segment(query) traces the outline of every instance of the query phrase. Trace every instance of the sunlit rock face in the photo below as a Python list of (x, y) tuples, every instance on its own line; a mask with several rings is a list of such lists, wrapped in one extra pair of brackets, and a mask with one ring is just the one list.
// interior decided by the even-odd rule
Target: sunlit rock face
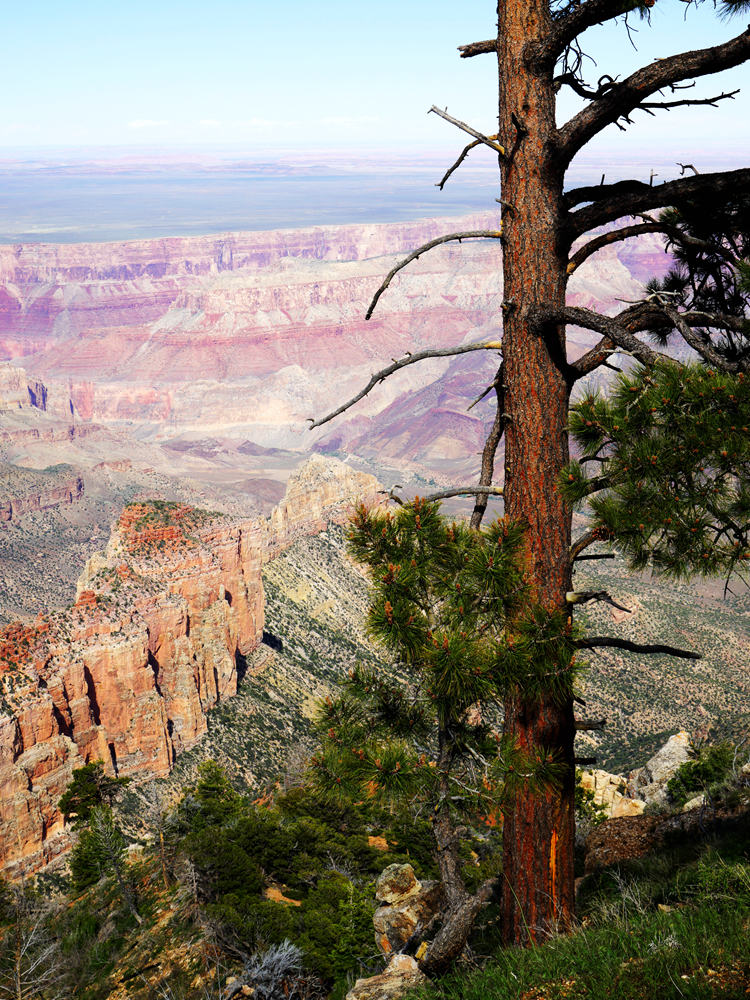
[[(498, 240), (441, 245), (397, 274), (368, 323), (364, 318), (369, 301), (396, 260), (427, 241), (450, 232), (498, 228), (495, 212), (458, 218), (98, 244), (0, 246), (0, 357), (24, 357), (23, 365), (50, 386), (49, 406), (64, 408), (71, 398), (78, 418), (103, 422), (132, 422), (160, 435), (239, 433), (265, 447), (335, 450), (461, 470), (468, 454), (475, 456), (491, 416), (491, 399), (467, 413), (468, 405), (493, 377), (498, 361), (496, 351), (412, 365), (381, 385), (346, 416), (312, 434), (304, 432), (306, 418), (321, 415), (359, 389), (374, 371), (406, 352), (498, 338), (501, 333), (501, 249)], [(620, 299), (637, 299), (647, 278), (664, 270), (667, 260), (658, 237), (649, 236), (603, 249), (572, 275), (570, 290), (572, 303), (611, 311)], [(578, 354), (593, 341), (590, 334), (571, 330), (571, 354)]]
[(194, 745), (206, 731), (208, 710), (236, 693), (246, 659), (262, 640), (264, 619), (263, 564), (296, 539), (346, 519), (357, 502), (378, 503), (378, 481), (335, 460), (314, 457), (290, 478), (286, 496), (268, 519), (238, 520), (175, 503), (144, 501), (127, 505), (114, 527), (106, 550), (91, 557), (80, 579), (74, 606), (54, 615), (11, 624), (0, 631), (0, 867), (12, 876), (36, 870), (68, 848), (70, 842), (57, 806), (75, 768), (90, 760), (102, 760), (109, 772), (140, 778), (167, 774), (178, 754)]

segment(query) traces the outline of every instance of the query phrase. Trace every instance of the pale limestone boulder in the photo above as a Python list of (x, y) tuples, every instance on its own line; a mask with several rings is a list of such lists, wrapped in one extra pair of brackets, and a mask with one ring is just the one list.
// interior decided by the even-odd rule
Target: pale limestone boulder
[(643, 799), (646, 803), (667, 804), (667, 783), (681, 765), (690, 759), (690, 737), (687, 732), (681, 731), (671, 737), (667, 742), (648, 762), (645, 766), (634, 771), (629, 776), (627, 786), (628, 796)]
[(615, 774), (599, 769), (582, 772), (581, 781), (582, 787), (593, 794), (596, 805), (603, 807), (606, 811), (606, 818), (635, 815), (642, 813), (646, 802), (630, 798), (625, 795), (627, 779), (621, 775)]
[(411, 956), (403, 955), (394, 955), (382, 973), (370, 978), (357, 980), (353, 988), (346, 994), (346, 1000), (396, 1000), (409, 991), (426, 984), (428, 980), (418, 967), (417, 963)]
[(701, 808), (706, 802), (706, 795), (702, 793), (693, 797), (686, 802), (682, 808), (681, 812), (688, 812), (694, 809)]
[(375, 893), (376, 898), (379, 902), (387, 904), (398, 903), (421, 890), (421, 884), (417, 879), (411, 864), (392, 864), (383, 871), (376, 882)]

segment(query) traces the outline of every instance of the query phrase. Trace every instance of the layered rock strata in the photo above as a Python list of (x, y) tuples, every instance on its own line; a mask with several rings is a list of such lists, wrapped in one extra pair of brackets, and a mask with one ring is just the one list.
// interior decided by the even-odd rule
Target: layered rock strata
[(248, 656), (262, 641), (265, 602), (260, 567), (294, 538), (346, 518), (356, 499), (377, 501), (377, 481), (334, 460), (315, 458), (291, 478), (286, 499), (268, 520), (237, 521), (180, 504), (157, 501), (135, 503), (126, 507), (114, 528), (106, 551), (92, 556), (80, 578), (75, 605), (63, 612), (31, 622), (11, 624), (0, 633), (0, 681), (3, 711), (0, 720), (0, 865), (11, 877), (40, 868), (70, 845), (57, 804), (76, 766), (100, 758), (110, 772), (137, 778), (167, 774), (178, 754), (193, 745), (207, 729), (207, 711), (236, 692)]

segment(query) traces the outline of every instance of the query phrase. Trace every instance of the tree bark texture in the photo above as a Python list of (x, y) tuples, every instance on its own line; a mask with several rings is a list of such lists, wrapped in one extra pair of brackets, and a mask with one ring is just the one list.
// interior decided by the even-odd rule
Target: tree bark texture
[[(507, 515), (526, 526), (529, 571), (536, 600), (552, 612), (565, 608), (565, 593), (571, 589), (570, 549), (571, 515), (557, 489), (558, 474), (568, 460), (567, 421), (570, 389), (566, 379), (565, 328), (554, 321), (535, 326), (533, 314), (538, 305), (565, 304), (567, 249), (563, 243), (563, 167), (556, 150), (553, 66), (536, 58), (552, 28), (548, 0), (498, 0), (499, 137), (508, 154), (500, 160), (503, 208), (503, 265), (505, 310), (503, 335), (505, 426), (505, 508)], [(546, 793), (528, 791), (517, 796), (506, 810), (503, 843), (502, 915), (504, 940), (515, 944), (540, 939), (550, 928), (568, 925), (573, 915), (574, 779), (574, 726), (572, 701), (561, 705), (547, 699), (535, 704), (512, 698), (506, 705), (506, 730), (524, 749), (546, 748), (567, 764), (562, 787)]]

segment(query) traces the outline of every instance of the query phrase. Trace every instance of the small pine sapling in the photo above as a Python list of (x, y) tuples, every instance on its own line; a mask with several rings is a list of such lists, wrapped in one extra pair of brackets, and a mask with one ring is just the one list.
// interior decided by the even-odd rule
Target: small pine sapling
[(416, 499), (395, 512), (358, 508), (349, 530), (349, 549), (356, 560), (369, 568), (373, 586), (367, 624), (370, 634), (394, 658), (396, 678), (374, 670), (354, 669), (340, 697), (327, 699), (319, 720), (321, 749), (313, 761), (314, 780), (327, 793), (354, 800), (378, 797), (391, 802), (409, 801), (430, 811), (436, 856), (447, 903), (442, 926), (420, 961), (428, 975), (446, 968), (462, 951), (479, 910), (491, 895), (496, 879), (488, 879), (474, 896), (467, 891), (460, 849), (466, 826), (498, 815), (505, 801), (529, 788), (553, 784), (560, 768), (555, 758), (539, 747), (531, 754), (495, 732), (485, 716), (511, 695), (526, 699), (570, 697), (576, 671), (574, 631), (568, 618), (530, 605), (522, 528), (504, 518), (479, 531), (443, 519), (439, 503)]

